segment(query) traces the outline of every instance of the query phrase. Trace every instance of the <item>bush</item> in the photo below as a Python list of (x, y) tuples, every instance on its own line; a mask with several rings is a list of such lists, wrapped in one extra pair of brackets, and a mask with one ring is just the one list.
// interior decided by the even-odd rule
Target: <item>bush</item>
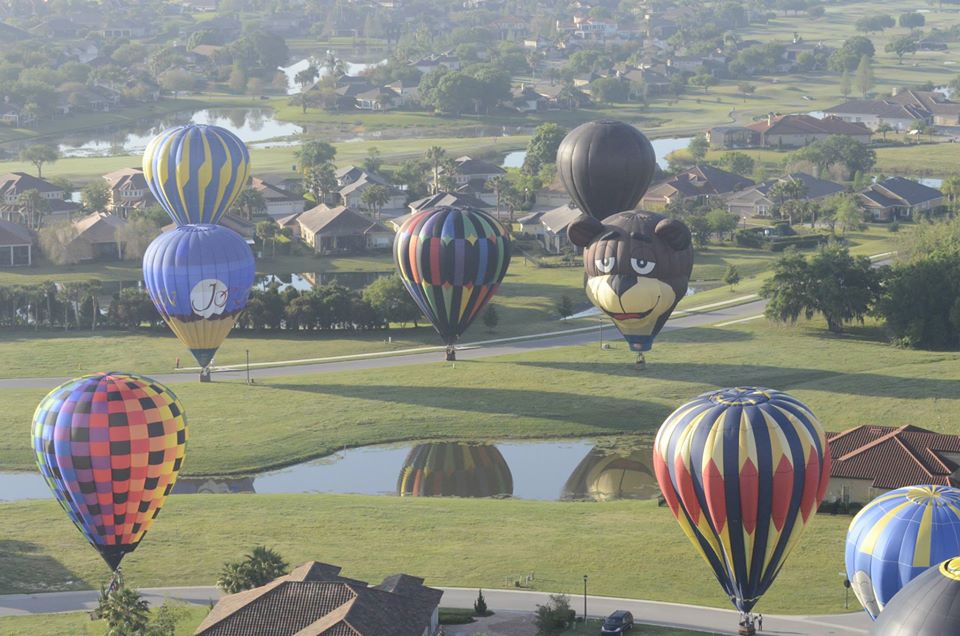
[(474, 604), (474, 611), (475, 615), (480, 616), (486, 616), (488, 613), (488, 608), (486, 603), (481, 588), (478, 592), (478, 597)]
[(754, 230), (741, 229), (736, 232), (735, 237), (735, 241), (737, 245), (742, 247), (761, 248), (763, 247), (763, 238)]
[(773, 252), (781, 252), (790, 247), (795, 247), (798, 249), (805, 249), (814, 248), (826, 244), (830, 238), (826, 235), (818, 234), (813, 235), (795, 236), (771, 239), (766, 247)]
[(888, 231), (892, 233), (895, 233), (899, 231), (900, 227), (898, 222), (894, 221), (887, 226)]

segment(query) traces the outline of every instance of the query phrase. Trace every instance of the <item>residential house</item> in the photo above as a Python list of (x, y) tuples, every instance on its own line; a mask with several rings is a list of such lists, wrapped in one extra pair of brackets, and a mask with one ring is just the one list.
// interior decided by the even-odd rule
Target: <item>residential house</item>
[(911, 425), (896, 427), (862, 425), (839, 433), (827, 433), (827, 440), (832, 461), (830, 479), (825, 501), (836, 501), (864, 503), (889, 490), (920, 484), (960, 487), (960, 436), (938, 433)]
[(33, 235), (29, 230), (21, 225), (7, 221), (0, 220), (0, 268), (5, 267), (28, 266), (32, 265), (32, 252), (34, 240)]
[(750, 145), (760, 147), (802, 147), (816, 141), (837, 135), (849, 136), (861, 143), (868, 144), (871, 140), (871, 130), (862, 123), (849, 122), (837, 117), (830, 116), (820, 119), (805, 114), (795, 115), (774, 115), (770, 114), (766, 120), (750, 124), (744, 127), (753, 132)]
[(387, 188), (389, 197), (388, 201), (383, 205), (383, 210), (392, 211), (398, 211), (404, 209), (406, 202), (406, 194), (394, 186), (386, 179), (377, 173), (373, 173), (351, 165), (337, 170), (336, 174), (339, 187), (338, 194), (343, 205), (357, 209), (362, 209), (367, 206), (362, 200), (363, 192), (372, 186), (377, 185)]
[[(618, 26), (615, 21), (599, 19), (588, 17), (574, 16), (572, 33), (575, 37), (587, 40), (604, 40), (616, 36), (618, 31)], [(558, 31), (562, 30), (558, 24)]]
[(906, 131), (911, 130), (916, 119), (929, 122), (931, 115), (926, 109), (912, 104), (903, 104), (889, 100), (852, 100), (829, 108), (823, 111), (825, 115), (839, 118), (847, 122), (862, 123), (875, 132), (881, 124), (885, 124), (898, 131)]
[(43, 218), (48, 222), (55, 222), (69, 220), (71, 214), (79, 210), (79, 205), (66, 199), (66, 191), (44, 179), (21, 172), (14, 172), (0, 176), (0, 218), (10, 221), (23, 222), (24, 209), (20, 202), (20, 196), (35, 189), (43, 201)]
[(401, 103), (401, 98), (398, 93), (388, 86), (372, 88), (354, 95), (356, 106), (360, 110), (383, 111), (391, 110), (398, 107)]
[(136, 39), (143, 38), (149, 35), (150, 28), (148, 23), (121, 22), (119, 23), (111, 23), (97, 30), (97, 34), (108, 40), (115, 39)]
[(553, 253), (560, 253), (569, 248), (579, 253), (579, 248), (570, 243), (567, 234), (567, 228), (582, 215), (580, 210), (576, 207), (569, 204), (565, 204), (545, 212), (540, 219), (543, 230), (540, 239), (546, 251)]
[(338, 206), (333, 208), (321, 204), (301, 214), (296, 220), (300, 228), (300, 236), (305, 243), (313, 248), (316, 253), (321, 254), (388, 248), (393, 242), (394, 232), (347, 206)]
[(109, 202), (107, 207), (108, 211), (126, 218), (132, 210), (141, 210), (157, 203), (149, 189), (141, 168), (125, 168), (107, 174), (103, 176), (109, 187)]
[(744, 218), (769, 215), (778, 203), (770, 192), (777, 183), (789, 180), (802, 182), (806, 189), (805, 200), (817, 201), (846, 190), (844, 186), (827, 180), (817, 178), (805, 173), (796, 172), (777, 179), (770, 180), (752, 187), (744, 189), (729, 195), (725, 198), (727, 210)]
[(706, 131), (706, 138), (712, 148), (744, 148), (754, 146), (758, 135), (756, 131), (746, 127), (725, 125), (712, 127)]
[(396, 81), (386, 85), (386, 87), (392, 90), (396, 95), (395, 101), (396, 107), (417, 103), (419, 96), (419, 82), (415, 83), (405, 82), (401, 80)]
[(753, 181), (745, 177), (707, 165), (698, 165), (690, 168), (661, 183), (655, 185), (648, 189), (642, 200), (643, 207), (651, 209), (664, 209), (671, 203), (689, 200), (702, 200), (719, 198), (754, 185)]
[(519, 234), (525, 238), (535, 238), (542, 241), (544, 235), (545, 229), (541, 222), (541, 220), (545, 213), (544, 211), (537, 211), (525, 215), (519, 218), (515, 221), (514, 228)]
[(856, 195), (860, 206), (874, 221), (891, 221), (911, 218), (915, 212), (930, 210), (944, 204), (944, 197), (942, 191), (902, 177), (890, 177), (873, 184)]
[(469, 194), (489, 204), (495, 205), (497, 200), (496, 191), (487, 185), (488, 181), (496, 177), (503, 177), (507, 173), (503, 168), (485, 160), (475, 159), (468, 156), (462, 156), (454, 159), (454, 167), (451, 176), (456, 184), (456, 193), (461, 194)]
[(102, 212), (95, 212), (72, 223), (77, 234), (66, 247), (67, 252), (76, 260), (82, 261), (93, 260), (101, 261), (122, 260), (123, 256), (123, 245), (121, 232), (128, 222), (120, 216)]
[(276, 222), (282, 231), (289, 228), (292, 237), (296, 239), (301, 239), (300, 226), (298, 222), (298, 219), (302, 212), (298, 212), (282, 217), (276, 218)]
[(250, 187), (261, 194), (264, 200), (267, 214), (275, 219), (304, 211), (306, 201), (303, 198), (278, 185), (270, 183), (258, 177), (250, 177)]
[(459, 58), (452, 55), (445, 54), (441, 55), (436, 55), (420, 59), (409, 64), (415, 67), (424, 75), (440, 67), (443, 67), (452, 71), (456, 71), (460, 70), (461, 64)]
[(898, 91), (890, 99), (895, 102), (923, 109), (929, 113), (928, 120), (937, 126), (960, 126), (960, 103), (949, 100), (943, 93), (936, 91), (917, 91), (908, 89)]
[(220, 217), (219, 224), (233, 231), (244, 239), (248, 245), (253, 245), (256, 234), (256, 226), (254, 222), (243, 219), (233, 214), (228, 213)]
[(454, 207), (463, 207), (479, 209), (487, 211), (494, 206), (481, 199), (468, 193), (454, 192), (441, 192), (419, 199), (408, 204), (411, 213), (434, 208), (447, 206)]
[(503, 15), (493, 20), (488, 26), (497, 33), (498, 39), (503, 40), (518, 40), (526, 36), (528, 32), (527, 21), (512, 15)]
[(422, 578), (401, 574), (388, 577), (373, 588), (364, 582), (340, 576), (341, 567), (311, 561), (263, 586), (221, 598), (195, 631), (195, 636), (234, 636), (242, 634), (269, 634), (273, 636), (339, 635), (350, 636), (435, 636), (440, 633), (438, 607), (443, 591), (424, 586)]

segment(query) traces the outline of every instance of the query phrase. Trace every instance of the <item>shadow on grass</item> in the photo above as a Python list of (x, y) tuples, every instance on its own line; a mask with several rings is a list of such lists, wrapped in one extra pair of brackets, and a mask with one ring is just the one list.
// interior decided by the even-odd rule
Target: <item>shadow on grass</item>
[[(66, 589), (79, 589), (89, 587), (83, 579), (54, 558), (41, 552), (41, 546), (29, 542), (13, 540), (0, 540), (0, 594), (12, 594), (42, 592)], [(4, 607), (2, 600), (0, 600), (0, 608)]]
[(596, 395), (490, 388), (419, 387), (378, 385), (340, 385), (290, 384), (269, 384), (271, 388), (397, 404), (495, 415), (500, 414), (511, 418), (524, 417), (556, 420), (609, 431), (638, 431), (655, 430), (670, 412), (668, 407), (643, 401)]
[[(668, 332), (663, 337), (673, 342), (704, 343), (744, 342), (755, 339), (755, 335), (751, 332), (738, 330), (707, 327), (689, 327)], [(657, 352), (655, 347), (652, 352)]]

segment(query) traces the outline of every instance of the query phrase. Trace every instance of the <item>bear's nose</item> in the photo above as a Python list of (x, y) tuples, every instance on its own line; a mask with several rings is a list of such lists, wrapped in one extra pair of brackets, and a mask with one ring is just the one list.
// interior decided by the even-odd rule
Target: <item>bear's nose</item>
[(614, 275), (608, 283), (612, 290), (620, 297), (637, 283), (637, 278), (633, 276)]

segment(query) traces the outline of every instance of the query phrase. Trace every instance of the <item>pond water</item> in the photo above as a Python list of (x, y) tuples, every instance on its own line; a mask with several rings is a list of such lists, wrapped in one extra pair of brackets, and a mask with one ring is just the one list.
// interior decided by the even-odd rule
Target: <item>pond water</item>
[[(440, 442), (366, 447), (347, 450), (287, 468), (246, 477), (224, 478), (181, 478), (176, 485), (173, 494), (232, 493), (343, 493), (398, 496), (511, 497), (540, 500), (571, 500), (646, 499), (658, 496), (659, 492), (652, 466), (650, 440), (644, 440), (634, 445), (617, 447), (605, 440), (578, 439), (487, 444), (459, 442)], [(41, 476), (36, 472), (22, 473), (0, 472), (0, 501), (49, 498), (51, 494)]]
[[(330, 72), (324, 65), (323, 60), (308, 57), (280, 69), (287, 77), (288, 83), (287, 94), (290, 95), (298, 94), (302, 91), (300, 85), (295, 82), (295, 77), (297, 73), (306, 69), (312, 64), (316, 65), (320, 78), (325, 76)], [(387, 63), (387, 59), (370, 62), (352, 62), (343, 60), (346, 66), (347, 75), (356, 76), (361, 74), (372, 67)]]
[[(662, 168), (666, 168), (668, 163), (666, 157), (673, 151), (687, 147), (693, 137), (678, 137), (674, 138), (664, 138), (650, 140), (654, 149), (658, 164)], [(515, 151), (507, 154), (504, 159), (501, 167), (508, 168), (520, 168), (523, 164), (526, 155), (526, 151)]]
[(148, 141), (158, 133), (170, 127), (189, 123), (218, 125), (232, 131), (245, 142), (254, 147), (269, 141), (271, 145), (293, 144), (300, 142), (285, 139), (303, 134), (303, 128), (295, 124), (277, 121), (271, 108), (232, 108), (228, 109), (206, 109), (194, 112), (177, 113), (157, 119), (150, 119), (116, 132), (106, 130), (82, 135), (65, 135), (58, 147), (62, 157), (77, 157), (112, 156), (123, 154), (142, 155)]
[(271, 285), (277, 284), (280, 292), (291, 286), (299, 291), (309, 291), (324, 284), (334, 281), (350, 289), (357, 290), (363, 289), (380, 277), (394, 275), (394, 270), (381, 272), (337, 272), (286, 274), (270, 274), (257, 277), (254, 284), (255, 288), (265, 290)]

